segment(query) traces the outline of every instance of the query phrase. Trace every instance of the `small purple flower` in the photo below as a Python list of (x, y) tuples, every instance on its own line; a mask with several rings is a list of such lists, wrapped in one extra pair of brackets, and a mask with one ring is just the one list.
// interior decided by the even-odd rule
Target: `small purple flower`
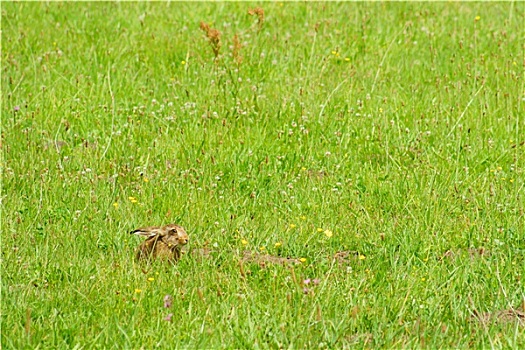
[(19, 106), (14, 106), (14, 111), (17, 112), (21, 109), (20, 108)]
[(313, 284), (316, 285), (318, 285), (320, 282), (320, 280), (316, 278), (316, 279), (313, 280)]
[(304, 285), (306, 285), (310, 284), (311, 280), (309, 279), (305, 279), (303, 282)]
[(164, 298), (164, 307), (167, 308), (171, 308), (172, 304), (172, 299), (171, 295), (166, 295)]
[(171, 313), (167, 315), (164, 319), (165, 321), (170, 322), (172, 321), (173, 314)]

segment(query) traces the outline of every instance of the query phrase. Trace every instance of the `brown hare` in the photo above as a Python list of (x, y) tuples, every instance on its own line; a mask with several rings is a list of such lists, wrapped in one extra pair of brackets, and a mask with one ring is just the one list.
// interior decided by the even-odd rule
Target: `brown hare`
[(188, 243), (189, 238), (187, 233), (181, 226), (174, 224), (170, 224), (162, 227), (143, 227), (130, 232), (132, 234), (134, 234), (147, 237), (145, 241), (141, 243), (137, 250), (136, 255), (136, 260), (151, 259), (157, 259), (166, 260), (175, 263), (180, 259), (182, 247)]

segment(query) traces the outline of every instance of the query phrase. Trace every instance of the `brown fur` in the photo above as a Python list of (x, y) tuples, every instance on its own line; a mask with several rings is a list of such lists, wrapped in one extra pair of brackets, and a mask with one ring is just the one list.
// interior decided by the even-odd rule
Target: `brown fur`
[(170, 224), (163, 227), (159, 227), (153, 226), (140, 228), (133, 231), (130, 233), (148, 237), (138, 248), (136, 254), (136, 259), (140, 261), (146, 259), (155, 259), (166, 260), (175, 263), (180, 259), (182, 247), (188, 243), (189, 238), (187, 233), (180, 225)]

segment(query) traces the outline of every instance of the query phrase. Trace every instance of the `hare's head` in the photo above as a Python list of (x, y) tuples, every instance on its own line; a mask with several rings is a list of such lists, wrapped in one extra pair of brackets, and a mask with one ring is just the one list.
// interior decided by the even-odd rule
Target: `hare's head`
[(181, 226), (174, 224), (170, 224), (163, 227), (147, 227), (136, 229), (130, 233), (147, 237), (147, 241), (153, 240), (157, 241), (161, 241), (167, 245), (172, 248), (180, 247), (187, 244), (189, 240), (188, 234), (186, 232)]
[(163, 228), (163, 237), (161, 238), (169, 247), (182, 246), (187, 244), (189, 240), (188, 234), (186, 232), (181, 226), (173, 224), (169, 224)]

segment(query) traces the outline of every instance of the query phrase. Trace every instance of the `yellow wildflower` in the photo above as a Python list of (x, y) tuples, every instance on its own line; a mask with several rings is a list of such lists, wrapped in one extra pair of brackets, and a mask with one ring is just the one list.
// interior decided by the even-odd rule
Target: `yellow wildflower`
[(276, 244), (275, 242), (275, 248), (278, 248), (282, 246), (282, 243), (281, 242), (277, 242)]
[(113, 204), (114, 208), (117, 209), (118, 209), (118, 203), (116, 202), (114, 203)]
[(248, 241), (244, 239), (242, 239), (241, 242), (243, 245), (247, 245), (248, 243)]
[(305, 263), (306, 262), (306, 258), (301, 258), (299, 259), (301, 263)]
[(360, 254), (359, 256), (359, 260), (364, 260), (367, 258), (365, 256)]
[(139, 294), (143, 291), (141, 289), (135, 289), (135, 293)]
[(324, 234), (329, 238), (331, 238), (333, 236), (333, 232), (332, 231), (327, 229), (327, 230), (324, 231)]
[(148, 280), (150, 282), (154, 281), (154, 278), (153, 277), (149, 277)]

